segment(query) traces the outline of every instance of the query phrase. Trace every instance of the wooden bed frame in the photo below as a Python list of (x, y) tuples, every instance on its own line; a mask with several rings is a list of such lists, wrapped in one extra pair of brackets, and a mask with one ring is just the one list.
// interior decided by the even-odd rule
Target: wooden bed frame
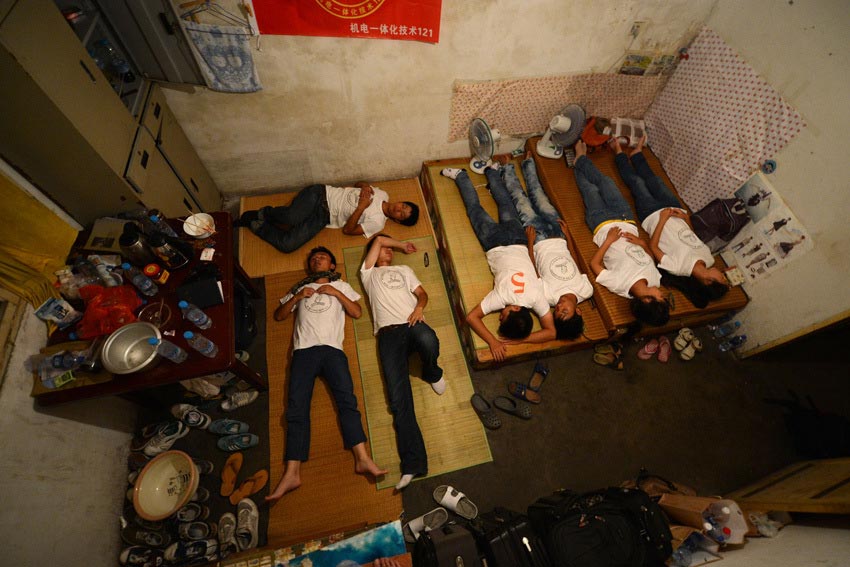
[[(576, 246), (579, 267), (588, 274), (594, 286), (594, 296), (608, 331), (612, 338), (624, 334), (637, 323), (628, 306), (628, 300), (609, 291), (596, 281), (589, 264), (598, 247), (592, 241), (593, 236), (585, 221), (583, 200), (576, 184), (573, 172), (568, 168), (564, 159), (549, 159), (538, 156), (535, 149), (539, 136), (526, 141), (526, 149), (532, 152), (540, 181), (550, 199), (565, 220), (574, 239)], [(642, 326), (637, 335), (659, 335), (687, 326), (698, 326), (713, 320), (730, 311), (742, 309), (747, 303), (748, 297), (741, 287), (732, 287), (722, 299), (710, 303), (703, 309), (696, 308), (679, 290), (672, 290), (673, 304), (670, 321), (663, 327)], [(634, 202), (628, 189), (621, 179), (616, 169), (613, 150), (600, 148), (588, 156), (601, 172), (613, 179), (634, 210)], [(658, 160), (647, 146), (644, 151), (648, 164), (675, 193), (675, 189)], [(727, 267), (721, 257), (715, 256), (716, 264), (721, 270)], [(642, 236), (649, 239), (645, 231), (639, 227)]]

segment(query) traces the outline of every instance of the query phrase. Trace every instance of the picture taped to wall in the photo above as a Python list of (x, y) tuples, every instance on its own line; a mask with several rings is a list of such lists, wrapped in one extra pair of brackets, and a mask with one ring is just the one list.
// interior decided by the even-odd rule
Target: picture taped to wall
[(439, 37), (442, 0), (252, 0), (261, 34), (282, 35), (296, 35), (416, 41), (439, 43)]

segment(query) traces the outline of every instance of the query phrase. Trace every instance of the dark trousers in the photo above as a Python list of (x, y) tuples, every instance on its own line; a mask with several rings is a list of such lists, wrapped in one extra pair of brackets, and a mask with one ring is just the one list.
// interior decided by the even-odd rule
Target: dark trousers
[(320, 345), (305, 349), (294, 350), (290, 371), (288, 404), (285, 414), (287, 423), (285, 461), (295, 460), (308, 461), (310, 441), (310, 408), (316, 376), (323, 376), (330, 389), (336, 404), (345, 447), (350, 448), (367, 440), (361, 424), (361, 415), (359, 411), (347, 358), (343, 351), (329, 346)]
[(649, 166), (644, 155), (640, 153), (634, 155), (629, 158), (624, 153), (616, 154), (615, 161), (619, 174), (630, 190), (634, 199), (639, 221), (642, 223), (647, 217), (658, 210), (670, 207), (683, 207), (678, 199)]
[(411, 327), (406, 324), (385, 327), (380, 330), (378, 336), (378, 347), (393, 418), (393, 424), (396, 431), (398, 453), (401, 459), (401, 474), (426, 475), (428, 468), (425, 446), (416, 418), (409, 373), (409, 357), (412, 352), (418, 352), (421, 359), (423, 379), (427, 382), (434, 383), (442, 379), (443, 371), (437, 364), (439, 353), (439, 341), (434, 331), (426, 324), (421, 322)]
[(260, 224), (256, 229), (252, 229), (256, 235), (269, 243), (282, 252), (289, 253), (298, 249), (322, 230), (331, 221), (327, 205), (325, 185), (317, 184), (302, 189), (288, 206), (273, 207), (269, 206), (260, 209)]

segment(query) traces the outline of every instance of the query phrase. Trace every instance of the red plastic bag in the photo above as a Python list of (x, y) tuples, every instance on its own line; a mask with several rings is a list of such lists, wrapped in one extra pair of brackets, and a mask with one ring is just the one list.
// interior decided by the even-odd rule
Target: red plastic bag
[(115, 330), (137, 319), (134, 312), (142, 303), (134, 288), (128, 285), (124, 285), (112, 287), (104, 287), (97, 285), (88, 285), (79, 290), (81, 298), (86, 302), (86, 308), (82, 319), (77, 328), (77, 334), (82, 339), (88, 339), (111, 333)]

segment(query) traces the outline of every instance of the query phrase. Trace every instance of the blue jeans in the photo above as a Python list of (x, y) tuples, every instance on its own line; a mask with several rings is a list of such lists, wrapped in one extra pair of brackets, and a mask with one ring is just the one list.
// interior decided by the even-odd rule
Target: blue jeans
[(576, 182), (581, 193), (585, 207), (585, 220), (590, 230), (594, 231), (603, 222), (615, 220), (629, 220), (634, 221), (634, 215), (629, 204), (623, 196), (613, 180), (601, 173), (591, 161), (585, 156), (580, 156), (576, 161), (574, 171)]
[[(269, 206), (260, 209), (260, 226), (252, 230), (256, 235), (269, 243), (282, 252), (289, 253), (298, 249), (322, 230), (331, 221), (327, 205), (325, 185), (317, 184), (306, 187), (299, 192), (288, 206), (273, 207)], [(285, 225), (284, 229), (275, 225)]]
[(411, 327), (407, 324), (395, 325), (382, 328), (378, 334), (378, 348), (386, 384), (397, 442), (397, 450), (401, 460), (401, 473), (417, 476), (427, 474), (428, 464), (424, 442), (416, 418), (409, 373), (409, 356), (414, 351), (419, 354), (422, 364), (422, 377), (426, 382), (435, 383), (443, 377), (443, 370), (437, 365), (439, 354), (439, 341), (434, 331), (427, 324), (420, 322)]
[(309, 455), (310, 437), (310, 410), (312, 395), (316, 377), (320, 375), (324, 377), (336, 404), (345, 447), (350, 448), (367, 440), (362, 427), (361, 420), (347, 358), (344, 352), (334, 347), (320, 345), (304, 349), (298, 349), (293, 352), (288, 389), (288, 402), (285, 416), (287, 424), (285, 460), (307, 461)]
[(454, 181), (460, 190), (461, 196), (474, 231), (483, 249), (487, 251), (495, 247), (526, 243), (525, 231), (499, 171), (487, 168), (485, 174), (488, 180), (491, 194), (498, 207), (499, 222), (495, 221), (482, 207), (475, 189), (466, 171), (461, 171)]
[(663, 180), (652, 171), (642, 153), (634, 154), (630, 159), (623, 153), (615, 155), (615, 161), (619, 174), (630, 190), (634, 198), (639, 221), (642, 223), (646, 217), (661, 209), (671, 207), (683, 207), (679, 201), (668, 187), (664, 184)]
[(536, 231), (536, 242), (551, 238), (562, 238), (563, 234), (558, 221), (560, 217), (557, 211), (549, 200), (539, 181), (533, 159), (529, 158), (522, 162), (521, 167), (528, 191), (528, 196), (523, 190), (513, 164), (507, 164), (501, 169), (505, 184), (519, 215), (520, 220), (524, 226), (533, 226)]

